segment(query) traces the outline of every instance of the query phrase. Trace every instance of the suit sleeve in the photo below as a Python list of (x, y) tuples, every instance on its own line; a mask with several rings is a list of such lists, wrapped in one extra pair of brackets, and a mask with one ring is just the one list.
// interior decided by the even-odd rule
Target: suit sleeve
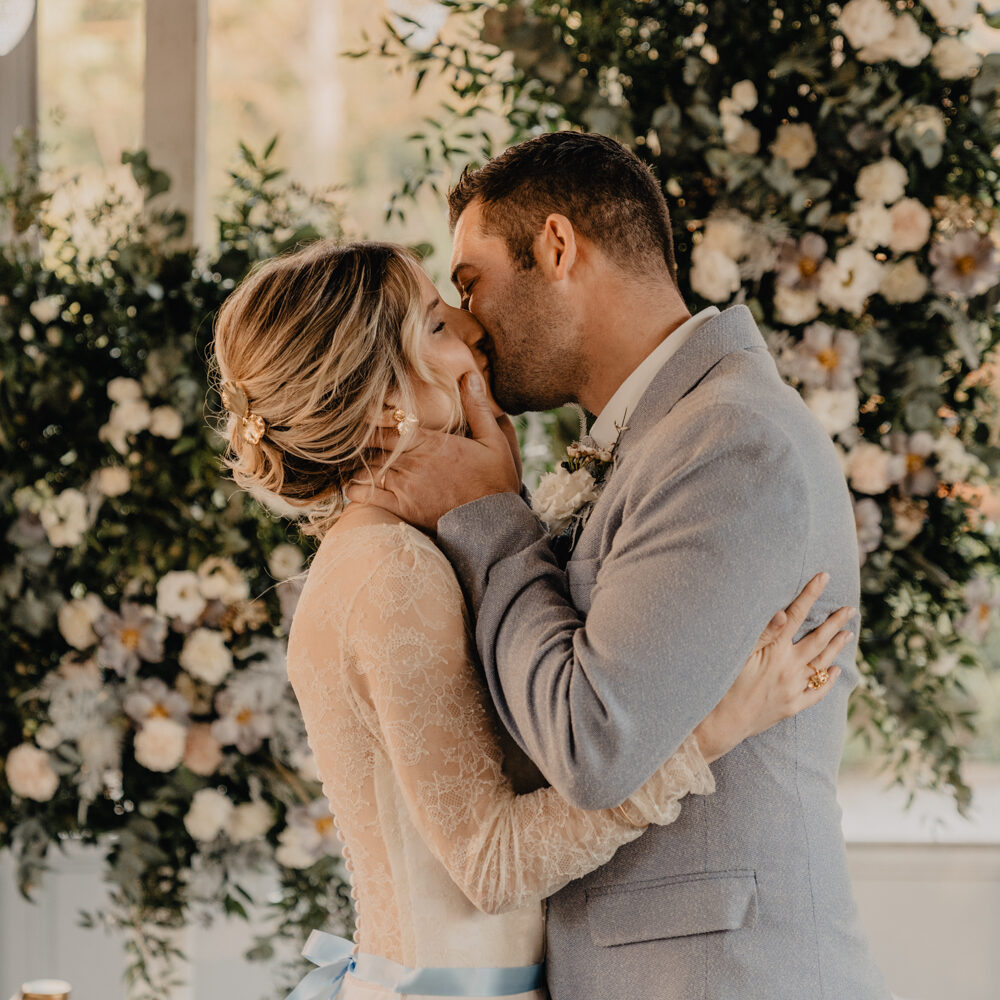
[(504, 724), (549, 781), (571, 803), (587, 809), (606, 808), (632, 794), (669, 757), (728, 690), (770, 618), (799, 592), (809, 528), (803, 463), (782, 429), (733, 405), (713, 407), (711, 423), (695, 421), (635, 451), (615, 475), (627, 475), (620, 526), (597, 572), (585, 621), (570, 599), (566, 575), (558, 566), (539, 523), (517, 495), (489, 496), (451, 512), (438, 523), (438, 542), (455, 567), (476, 618), (476, 638), (493, 698)]

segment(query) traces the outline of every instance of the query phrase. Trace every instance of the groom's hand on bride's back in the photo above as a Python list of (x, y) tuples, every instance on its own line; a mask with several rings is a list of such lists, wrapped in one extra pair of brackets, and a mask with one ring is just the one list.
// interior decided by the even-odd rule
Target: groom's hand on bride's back
[(516, 435), (508, 417), (494, 417), (482, 377), (474, 372), (464, 376), (461, 386), (461, 397), (471, 437), (464, 437), (417, 427), (407, 433), (407, 449), (385, 470), (379, 460), (383, 456), (387, 458), (400, 442), (396, 430), (379, 429), (373, 441), (374, 456), (371, 477), (359, 476), (346, 491), (350, 501), (373, 503), (415, 525), (433, 531), (439, 519), (450, 510), (489, 495), (507, 492), (520, 493), (521, 485)]

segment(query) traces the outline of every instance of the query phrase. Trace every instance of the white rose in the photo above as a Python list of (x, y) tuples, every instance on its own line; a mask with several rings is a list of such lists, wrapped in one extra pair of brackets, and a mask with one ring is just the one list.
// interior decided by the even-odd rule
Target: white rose
[(294, 544), (282, 543), (275, 547), (268, 559), (269, 570), (275, 579), (284, 580), (299, 574), (303, 568), (304, 558), (302, 551)]
[(780, 284), (776, 288), (773, 301), (776, 315), (780, 322), (791, 325), (799, 325), (807, 323), (816, 318), (821, 311), (817, 294), (809, 289), (796, 289)]
[(55, 547), (74, 547), (80, 543), (88, 526), (87, 514), (88, 508), (86, 497), (80, 491), (71, 488), (64, 491), (45, 503), (38, 514), (51, 544)]
[(171, 571), (164, 575), (157, 585), (157, 609), (165, 616), (178, 618), (188, 624), (194, 623), (205, 609), (205, 600), (200, 589), (200, 582), (197, 574), (187, 571)]
[(805, 400), (808, 406), (831, 437), (835, 436), (852, 427), (857, 423), (859, 415), (859, 399), (855, 390), (833, 390), (821, 388), (810, 391)]
[(99, 469), (95, 476), (95, 483), (100, 493), (107, 497), (116, 497), (128, 492), (131, 487), (131, 477), (128, 469), (123, 466), (107, 466)]
[(887, 266), (879, 288), (880, 294), (891, 304), (909, 303), (919, 301), (928, 292), (929, 280), (920, 270), (915, 258), (909, 257)]
[(142, 391), (141, 384), (135, 379), (123, 377), (113, 378), (108, 384), (107, 389), (108, 398), (117, 403), (122, 403), (142, 399)]
[(968, 479), (971, 472), (979, 464), (979, 460), (968, 452), (961, 441), (957, 437), (950, 435), (945, 435), (935, 443), (935, 453), (937, 457), (937, 470), (940, 477), (944, 482), (951, 483), (963, 482)]
[(249, 585), (240, 570), (230, 559), (221, 557), (208, 557), (198, 568), (201, 593), (207, 600), (220, 599), (229, 605), (249, 598)]
[(595, 482), (590, 472), (585, 468), (571, 472), (561, 465), (555, 471), (542, 477), (532, 497), (532, 509), (539, 518), (546, 523), (550, 530), (558, 531), (567, 526), (575, 513), (588, 503), (597, 499), (598, 494), (595, 487)]
[(170, 718), (152, 718), (144, 724), (135, 737), (134, 744), (135, 759), (142, 766), (152, 771), (161, 772), (169, 772), (178, 767), (183, 759), (186, 742), (186, 727)]
[(745, 79), (734, 84), (732, 91), (732, 98), (740, 108), (744, 112), (753, 110), (757, 105), (759, 99), (757, 89), (752, 80)]
[(727, 149), (734, 153), (749, 155), (756, 155), (760, 148), (760, 134), (759, 129), (744, 120), (741, 116), (734, 114), (722, 114), (723, 140)]
[(959, 79), (975, 75), (981, 64), (981, 56), (959, 39), (949, 36), (944, 36), (935, 43), (931, 54), (934, 65), (941, 77), (950, 80)]
[(279, 845), (275, 852), (275, 860), (281, 866), (294, 869), (307, 869), (316, 861), (316, 856), (305, 843), (299, 829), (292, 827), (287, 827), (278, 835)]
[(903, 14), (897, 17), (892, 31), (887, 37), (864, 48), (858, 54), (858, 59), (863, 62), (873, 63), (893, 60), (906, 67), (915, 67), (923, 61), (931, 50), (931, 42), (927, 35), (923, 33), (916, 19), (911, 14)]
[(29, 306), (29, 311), (34, 318), (43, 324), (50, 324), (55, 322), (60, 316), (65, 299), (63, 295), (57, 294), (44, 297), (33, 302)]
[(861, 201), (847, 219), (848, 230), (858, 244), (868, 249), (889, 245), (893, 232), (893, 222), (889, 211), (882, 203)]
[(861, 441), (851, 449), (847, 458), (847, 474), (853, 488), (858, 492), (876, 495), (884, 493), (894, 484), (900, 481), (905, 473), (905, 456), (898, 456), (873, 443)]
[(151, 412), (148, 402), (142, 399), (126, 399), (125, 401), (115, 404), (109, 417), (109, 423), (113, 429), (124, 434), (135, 434), (148, 428), (151, 420)]
[(890, 156), (861, 168), (856, 181), (855, 190), (859, 198), (865, 202), (877, 202), (883, 204), (892, 205), (904, 196), (908, 175), (904, 165)]
[(706, 220), (701, 246), (722, 252), (733, 260), (737, 260), (745, 254), (748, 228), (748, 219), (739, 213), (727, 213), (712, 215)]
[(230, 839), (235, 843), (249, 842), (263, 837), (270, 830), (274, 820), (273, 814), (269, 806), (262, 801), (256, 800), (251, 802), (238, 805), (233, 809), (227, 824), (227, 832)]
[(839, 27), (853, 48), (859, 49), (877, 42), (887, 37), (894, 28), (895, 18), (888, 4), (883, 0), (851, 0), (843, 8), (839, 21)]
[(813, 130), (808, 123), (785, 123), (778, 126), (775, 140), (769, 147), (773, 156), (783, 158), (792, 170), (802, 169), (812, 160), (817, 151), (817, 144)]
[(193, 677), (216, 686), (226, 677), (233, 667), (233, 656), (221, 632), (199, 626), (186, 637), (179, 659), (180, 665)]
[(919, 200), (912, 198), (904, 198), (895, 204), (890, 211), (892, 232), (888, 246), (894, 253), (903, 253), (917, 251), (925, 245), (929, 238), (932, 221), (930, 212)]
[(106, 610), (98, 595), (91, 593), (82, 598), (71, 600), (61, 606), (58, 613), (58, 627), (63, 637), (69, 645), (79, 650), (83, 650), (97, 642), (97, 637), (93, 629), (93, 625), (97, 619)]
[(197, 841), (212, 841), (219, 835), (227, 824), (233, 811), (233, 804), (225, 795), (213, 788), (202, 788), (194, 794), (191, 806), (183, 821), (188, 833)]
[(21, 744), (11, 750), (7, 757), (5, 768), (6, 777), (11, 790), (17, 796), (41, 802), (50, 800), (58, 789), (59, 779), (51, 765), (48, 753), (31, 744)]
[(181, 416), (174, 407), (167, 405), (155, 407), (151, 412), (149, 429), (152, 434), (169, 439), (178, 439), (183, 431), (183, 422)]
[(883, 267), (864, 247), (853, 244), (838, 250), (835, 260), (825, 260), (820, 270), (819, 298), (829, 309), (843, 309), (855, 315), (863, 313), (868, 297), (879, 289)]
[(923, 4), (931, 13), (941, 28), (965, 28), (971, 23), (978, 9), (978, 0), (923, 0)]
[(970, 31), (962, 37), (965, 43), (981, 56), (986, 56), (996, 53), (1000, 53), (1000, 28), (992, 28), (981, 13), (974, 17)]
[(720, 251), (698, 244), (693, 250), (691, 256), (692, 266), (689, 277), (691, 286), (695, 292), (710, 301), (719, 302), (728, 301), (741, 286), (739, 267), (733, 259)]

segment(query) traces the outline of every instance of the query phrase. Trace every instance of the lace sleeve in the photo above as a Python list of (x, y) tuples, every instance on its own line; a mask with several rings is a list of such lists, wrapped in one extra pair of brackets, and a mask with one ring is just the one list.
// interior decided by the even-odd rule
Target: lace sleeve
[(501, 768), (501, 756), (486, 692), (470, 657), (463, 597), (449, 562), (432, 543), (415, 534), (402, 544), (379, 546), (367, 552), (372, 564), (354, 598), (348, 618), (347, 637), (360, 697), (368, 703), (379, 728), (375, 735), (385, 748), (415, 826), (456, 883), (478, 908), (494, 914), (544, 897), (608, 861), (619, 846), (640, 836), (648, 822), (671, 822), (679, 811), (679, 799), (690, 791), (710, 791), (711, 777), (693, 738), (621, 808), (591, 812), (572, 807), (550, 787), (517, 797)]

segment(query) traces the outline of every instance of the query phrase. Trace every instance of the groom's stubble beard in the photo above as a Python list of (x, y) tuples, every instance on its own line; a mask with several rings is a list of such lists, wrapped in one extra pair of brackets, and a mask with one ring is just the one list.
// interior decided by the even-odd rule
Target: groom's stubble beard
[(556, 299), (539, 272), (533, 269), (515, 272), (504, 289), (498, 292), (496, 305), (489, 317), (483, 317), (489, 338), (485, 349), (489, 357), (493, 392), (498, 404), (509, 414), (548, 410), (576, 400), (587, 370), (580, 348), (580, 334), (577, 321), (565, 304)]

